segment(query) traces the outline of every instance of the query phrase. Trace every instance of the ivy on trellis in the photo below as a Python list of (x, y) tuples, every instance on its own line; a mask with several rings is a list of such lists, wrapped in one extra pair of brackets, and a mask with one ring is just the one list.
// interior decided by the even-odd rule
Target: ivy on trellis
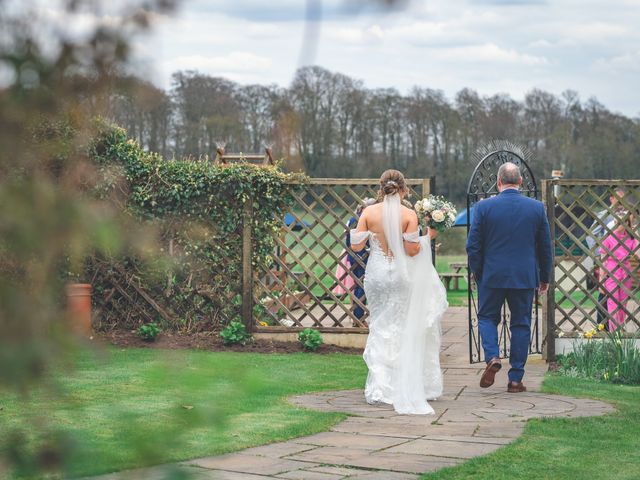
[(116, 202), (129, 213), (159, 229), (162, 247), (157, 262), (128, 257), (115, 259), (95, 258), (88, 263), (88, 272), (96, 291), (95, 300), (100, 314), (98, 328), (134, 327), (153, 318), (163, 323), (164, 327), (191, 331), (211, 328), (235, 319), (239, 314), (240, 300), (243, 207), (247, 201), (252, 203), (252, 261), (255, 266), (270, 266), (275, 247), (275, 237), (281, 229), (285, 211), (293, 202), (293, 194), (304, 181), (304, 175), (283, 173), (277, 166), (258, 166), (243, 162), (226, 165), (214, 165), (210, 161), (166, 160), (156, 154), (143, 151), (136, 142), (128, 139), (124, 129), (100, 122), (96, 136), (90, 146), (90, 156), (97, 165), (101, 178), (100, 186), (95, 193)]

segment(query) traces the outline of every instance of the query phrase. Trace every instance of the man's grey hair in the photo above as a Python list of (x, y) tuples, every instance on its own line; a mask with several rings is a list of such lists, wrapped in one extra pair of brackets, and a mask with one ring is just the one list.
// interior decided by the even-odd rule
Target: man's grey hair
[(362, 201), (358, 206), (356, 210), (356, 213), (359, 217), (366, 207), (373, 205), (376, 203), (376, 199), (368, 197), (362, 200)]
[(519, 167), (511, 162), (506, 162), (499, 167), (498, 174), (498, 178), (503, 185), (516, 185), (521, 182), (522, 178)]

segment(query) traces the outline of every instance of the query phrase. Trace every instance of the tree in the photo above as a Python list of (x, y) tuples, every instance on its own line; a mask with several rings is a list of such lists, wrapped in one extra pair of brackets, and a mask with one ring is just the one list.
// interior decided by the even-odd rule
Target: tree
[(166, 95), (144, 82), (125, 79), (129, 87), (118, 101), (118, 117), (147, 148), (158, 145), (177, 155), (199, 156), (213, 151), (216, 139), (225, 142), (231, 150), (258, 153), (264, 144), (272, 144), (275, 156), (284, 158), (287, 168), (304, 170), (311, 175), (376, 177), (387, 168), (397, 168), (414, 177), (437, 175), (439, 191), (459, 202), (464, 199), (464, 188), (474, 167), (473, 156), (478, 147), (493, 139), (505, 139), (523, 144), (533, 151), (532, 168), (537, 178), (545, 178), (554, 168), (564, 168), (566, 175), (608, 177), (629, 175), (630, 164), (638, 157), (638, 121), (611, 113), (594, 98), (582, 103), (576, 91), (567, 90), (560, 97), (541, 90), (531, 90), (520, 103), (504, 93), (485, 97), (465, 87), (450, 100), (440, 91), (416, 85), (406, 96), (394, 89), (367, 89), (359, 80), (315, 66), (298, 69), (289, 88), (257, 85), (241, 86), (229, 81), (194, 72), (176, 72), (171, 93)]

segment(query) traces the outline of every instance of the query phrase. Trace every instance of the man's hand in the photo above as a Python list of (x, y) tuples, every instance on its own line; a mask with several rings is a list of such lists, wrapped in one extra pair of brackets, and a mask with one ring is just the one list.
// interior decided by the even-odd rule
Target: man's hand
[(540, 283), (538, 290), (539, 295), (543, 295), (547, 293), (549, 289), (549, 284), (547, 283)]

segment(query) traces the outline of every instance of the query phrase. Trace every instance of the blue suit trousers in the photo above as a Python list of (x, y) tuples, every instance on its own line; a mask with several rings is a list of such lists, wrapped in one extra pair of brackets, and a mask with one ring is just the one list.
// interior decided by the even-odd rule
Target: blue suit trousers
[(528, 357), (531, 331), (532, 307), (535, 289), (517, 289), (484, 287), (480, 281), (478, 285), (479, 306), (478, 317), (478, 326), (486, 361), (500, 357), (499, 348), (498, 326), (501, 320), (501, 310), (506, 300), (510, 313), (510, 368), (508, 376), (510, 382), (521, 382), (524, 375), (524, 368)]

